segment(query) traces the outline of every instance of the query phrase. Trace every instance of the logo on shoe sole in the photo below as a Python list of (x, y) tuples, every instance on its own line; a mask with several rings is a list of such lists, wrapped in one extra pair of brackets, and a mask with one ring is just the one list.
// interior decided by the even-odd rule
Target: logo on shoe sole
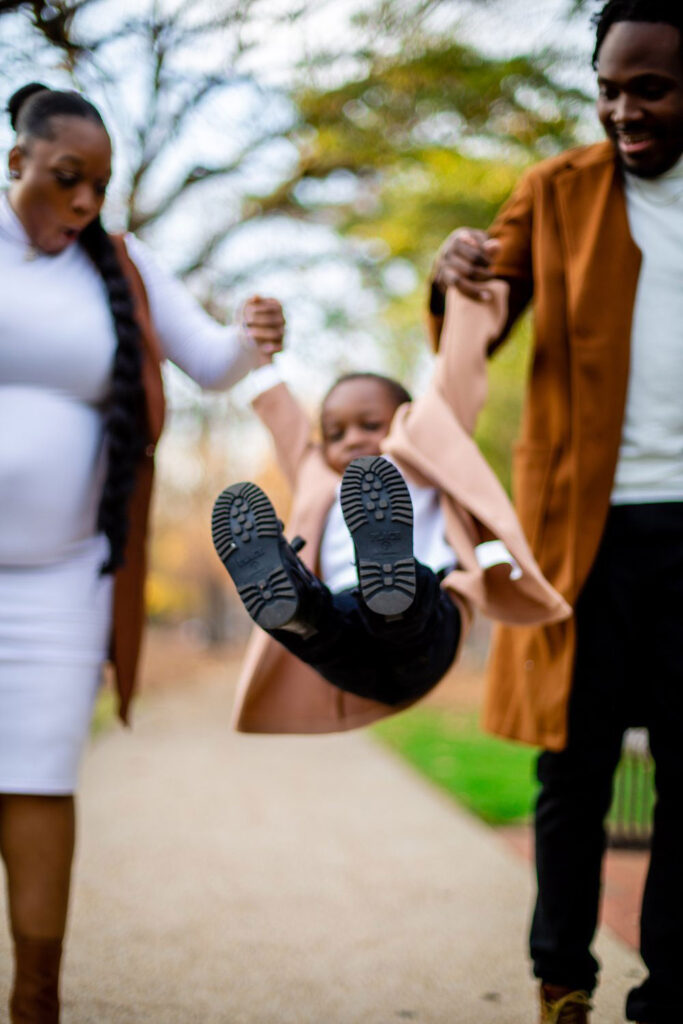
[(370, 539), (385, 551), (394, 545), (399, 543), (401, 538), (400, 531), (392, 531), (388, 533), (380, 530), (373, 531), (370, 531), (369, 535)]
[(250, 556), (244, 556), (238, 559), (235, 559), (235, 564), (241, 568), (256, 564), (263, 559), (263, 553), (258, 553)]

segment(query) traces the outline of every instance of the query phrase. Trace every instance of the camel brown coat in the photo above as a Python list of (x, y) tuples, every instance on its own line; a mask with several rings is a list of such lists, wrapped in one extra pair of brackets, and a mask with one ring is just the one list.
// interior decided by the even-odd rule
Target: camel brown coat
[[(494, 474), (469, 436), (486, 393), (486, 355), (489, 344), (502, 330), (507, 307), (507, 285), (498, 284), (495, 302), (487, 307), (468, 301), (454, 292), (449, 301), (443, 340), (430, 386), (423, 396), (398, 408), (383, 448), (410, 478), (441, 491), (447, 538), (458, 555), (458, 566), (443, 582), (465, 616), (473, 605), (490, 616), (513, 624), (563, 620), (571, 610), (540, 574), (511, 505)], [(370, 723), (400, 709), (340, 691), (258, 628), (253, 634), (244, 663), (234, 714), (234, 725), (242, 731), (319, 733), (353, 728)], [(307, 542), (300, 557), (315, 571), (326, 518), (336, 495), (340, 477), (325, 462), (320, 447), (311, 441), (311, 424), (284, 384), (279, 384), (255, 398), (254, 407), (273, 435), (279, 460), (292, 485), (294, 494), (288, 534), (300, 534)], [(501, 539), (522, 570), (520, 579), (512, 579), (509, 565), (499, 565), (484, 571), (478, 564), (475, 548), (482, 541)]]
[(121, 719), (127, 723), (130, 704), (134, 691), (145, 616), (144, 592), (146, 575), (148, 522), (153, 480), (155, 447), (162, 430), (165, 406), (161, 370), (161, 349), (151, 323), (146, 293), (140, 274), (128, 255), (122, 237), (112, 236), (118, 258), (132, 293), (136, 317), (141, 333), (143, 356), (143, 384), (145, 393), (147, 421), (147, 447), (137, 475), (136, 485), (129, 506), (129, 530), (123, 566), (114, 574), (113, 615), (110, 655), (113, 664)]
[[(571, 151), (536, 166), (527, 173), (493, 225), (492, 233), (502, 244), (494, 271), (510, 285), (507, 323), (493, 347), (504, 337), (515, 317), (533, 296), (534, 350), (520, 439), (514, 450), (514, 497), (518, 515), (543, 573), (573, 606), (597, 554), (605, 524), (620, 442), (629, 370), (631, 321), (641, 256), (630, 235), (622, 182), (611, 143), (607, 142)], [(485, 727), (496, 733), (559, 751), (566, 743), (567, 709), (574, 664), (575, 628), (573, 619), (548, 625), (496, 630), (484, 716)], [(436, 317), (432, 324), (436, 338), (441, 324)]]

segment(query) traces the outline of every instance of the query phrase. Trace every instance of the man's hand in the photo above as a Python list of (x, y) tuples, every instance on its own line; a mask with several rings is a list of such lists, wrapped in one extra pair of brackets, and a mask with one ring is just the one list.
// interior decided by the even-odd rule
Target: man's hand
[(247, 299), (242, 308), (241, 315), (242, 326), (252, 340), (256, 343), (258, 351), (258, 366), (264, 365), (272, 361), (274, 354), (282, 350), (285, 327), (285, 321), (281, 304), (277, 299), (263, 297), (256, 295)]
[(491, 271), (491, 264), (498, 252), (500, 244), (497, 240), (490, 238), (485, 231), (467, 228), (459, 228), (450, 234), (440, 248), (435, 261), (433, 280), (444, 293), (449, 286), (455, 286), (465, 295), (476, 300), (487, 300), (492, 295), (486, 284), (494, 277)]

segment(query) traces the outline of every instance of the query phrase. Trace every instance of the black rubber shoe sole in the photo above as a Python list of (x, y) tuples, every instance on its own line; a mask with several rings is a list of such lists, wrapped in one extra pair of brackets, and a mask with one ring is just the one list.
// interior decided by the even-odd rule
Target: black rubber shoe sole
[(239, 596), (251, 618), (263, 629), (270, 630), (284, 626), (296, 615), (298, 604), (296, 591), (284, 565), (281, 547), (281, 526), (271, 503), (265, 493), (253, 483), (243, 482), (231, 485), (221, 493), (215, 503), (212, 516), (212, 537), (216, 551), (236, 586)]
[(415, 563), (413, 552), (413, 511), (409, 491), (399, 471), (387, 460), (378, 456), (364, 456), (353, 461), (344, 472), (341, 490), (341, 502), (344, 518), (354, 543), (361, 595), (369, 610), (385, 616), (397, 615), (407, 610), (413, 602), (416, 588)]

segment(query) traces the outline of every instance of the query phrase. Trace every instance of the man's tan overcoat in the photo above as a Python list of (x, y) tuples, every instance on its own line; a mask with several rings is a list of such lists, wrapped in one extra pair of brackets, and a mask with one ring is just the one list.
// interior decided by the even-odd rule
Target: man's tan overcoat
[[(472, 606), (501, 621), (527, 624), (564, 619), (571, 610), (540, 573), (507, 496), (470, 436), (486, 393), (486, 355), (491, 342), (502, 332), (507, 306), (507, 284), (498, 284), (495, 301), (487, 306), (471, 302), (452, 292), (432, 381), (423, 397), (398, 409), (383, 448), (410, 478), (441, 490), (447, 537), (460, 562), (443, 583), (466, 616)], [(400, 710), (337, 690), (258, 628), (253, 634), (244, 663), (233, 720), (239, 730), (255, 732), (328, 732), (361, 726)], [(301, 556), (311, 569), (316, 569), (323, 530), (340, 478), (325, 462), (320, 447), (312, 442), (310, 421), (284, 384), (278, 384), (259, 396), (253, 405), (273, 435), (279, 460), (294, 490), (288, 535), (300, 534), (307, 542)], [(477, 560), (476, 545), (491, 539), (501, 539), (522, 570), (520, 578), (514, 579), (509, 565), (501, 564), (483, 571)]]
[[(535, 343), (520, 440), (514, 451), (514, 498), (518, 514), (542, 572), (573, 606), (596, 556), (605, 525), (620, 442), (629, 370), (631, 320), (641, 256), (629, 233), (623, 186), (611, 143), (607, 142), (571, 151), (535, 166), (527, 173), (492, 227), (502, 246), (494, 271), (510, 285), (507, 326), (533, 297)], [(499, 629), (494, 643), (484, 721), (488, 730), (558, 751), (565, 745), (568, 701), (574, 664), (574, 618), (549, 625)], [(441, 323), (434, 317), (435, 338)]]

